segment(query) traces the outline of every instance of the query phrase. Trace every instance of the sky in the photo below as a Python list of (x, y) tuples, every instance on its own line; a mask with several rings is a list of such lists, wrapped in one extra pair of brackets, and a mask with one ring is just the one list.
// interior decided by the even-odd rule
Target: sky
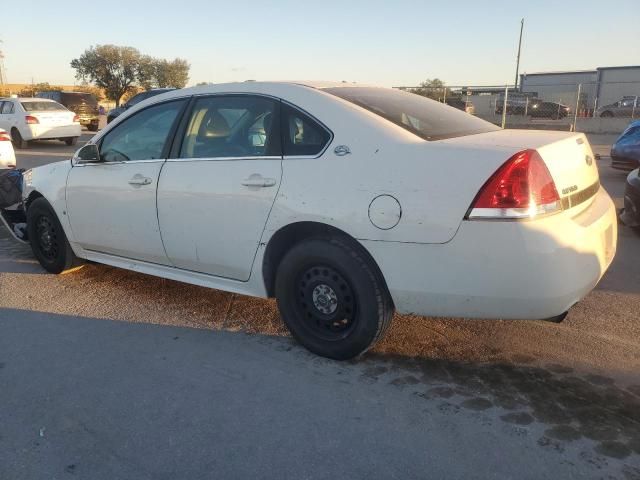
[(78, 2), (74, 0), (25, 0), (9, 2), (2, 7), (4, 21), (0, 22), (0, 48), (4, 53), (5, 72), (9, 83), (45, 82), (71, 85), (77, 82), (70, 61), (92, 45), (109, 44), (133, 46), (145, 54), (163, 58), (184, 58), (191, 64), (190, 83), (256, 80), (316, 80), (349, 81), (387, 86), (413, 86), (428, 78), (438, 77), (450, 85), (501, 85), (514, 82), (517, 45), (521, 17), (525, 20), (520, 72), (530, 72), (595, 68), (599, 66), (640, 65), (640, 29), (638, 25), (638, 0), (473, 1), (355, 0), (259, 0), (216, 1), (204, 0)]

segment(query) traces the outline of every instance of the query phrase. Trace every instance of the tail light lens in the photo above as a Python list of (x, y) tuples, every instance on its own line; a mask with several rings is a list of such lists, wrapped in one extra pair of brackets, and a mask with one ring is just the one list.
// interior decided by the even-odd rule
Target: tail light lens
[(3, 131), (1, 132), (0, 133), (0, 141), (11, 141), (11, 137), (10, 136), (7, 132)]
[(468, 215), (468, 219), (515, 219), (532, 218), (557, 212), (562, 210), (561, 202), (554, 182), (546, 165), (536, 150), (524, 150), (513, 156), (494, 173), (481, 189), (473, 203)]
[(80, 118), (78, 114), (74, 115), (73, 120), (74, 123), (78, 123), (80, 122)]
[(26, 124), (39, 124), (39, 120), (35, 117), (30, 115), (25, 116), (25, 118)]

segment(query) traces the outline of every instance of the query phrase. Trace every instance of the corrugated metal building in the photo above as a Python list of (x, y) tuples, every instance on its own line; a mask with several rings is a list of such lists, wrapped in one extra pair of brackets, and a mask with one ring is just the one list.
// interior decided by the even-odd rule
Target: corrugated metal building
[(547, 100), (572, 105), (576, 105), (578, 85), (581, 84), (581, 102), (582, 108), (592, 109), (615, 102), (626, 96), (640, 96), (640, 66), (622, 66), (618, 67), (602, 67), (592, 70), (531, 73), (525, 73), (520, 76), (520, 88), (522, 92), (536, 93), (538, 97)]

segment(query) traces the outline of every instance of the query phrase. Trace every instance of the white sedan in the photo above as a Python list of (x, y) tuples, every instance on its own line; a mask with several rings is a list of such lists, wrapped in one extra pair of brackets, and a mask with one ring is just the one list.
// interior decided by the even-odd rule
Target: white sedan
[(63, 141), (68, 145), (75, 145), (81, 134), (80, 117), (62, 105), (54, 101), (40, 98), (6, 98), (0, 100), (0, 128), (9, 132), (15, 147), (20, 149), (28, 147), (28, 142), (34, 140), (50, 140), (54, 139)]
[(520, 319), (562, 319), (566, 311), (593, 289), (612, 261), (616, 249), (617, 231), (615, 206), (601, 185), (590, 144), (582, 133), (504, 130), (456, 109), (419, 96), (397, 90), (340, 84), (247, 83), (181, 89), (151, 98), (124, 113), (77, 152), (73, 159), (27, 171), (24, 189), (28, 236), (34, 253), (44, 268), (57, 274), (84, 259), (180, 281), (255, 296), (276, 298), (282, 317), (294, 337), (313, 352), (339, 360), (354, 357), (369, 349), (385, 332), (395, 311), (420, 315)]
[(16, 161), (15, 154), (11, 140), (10, 134), (6, 131), (0, 128), (0, 170), (7, 169), (12, 169), (16, 167)]

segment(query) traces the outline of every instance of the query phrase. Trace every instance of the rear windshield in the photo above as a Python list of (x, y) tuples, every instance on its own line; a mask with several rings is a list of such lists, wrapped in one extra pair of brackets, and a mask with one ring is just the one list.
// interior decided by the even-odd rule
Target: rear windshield
[(323, 90), (368, 110), (400, 126), (426, 140), (437, 140), (494, 131), (501, 129), (492, 124), (452, 107), (418, 95), (398, 90), (372, 87), (336, 87)]
[(26, 101), (21, 103), (25, 111), (30, 112), (54, 111), (67, 110), (65, 107), (56, 102), (50, 101), (51, 102), (39, 101)]
[(86, 93), (71, 93), (61, 92), (61, 101), (68, 105), (71, 104), (76, 104), (80, 103), (84, 101), (85, 103), (93, 105), (97, 104), (97, 101), (93, 95)]

